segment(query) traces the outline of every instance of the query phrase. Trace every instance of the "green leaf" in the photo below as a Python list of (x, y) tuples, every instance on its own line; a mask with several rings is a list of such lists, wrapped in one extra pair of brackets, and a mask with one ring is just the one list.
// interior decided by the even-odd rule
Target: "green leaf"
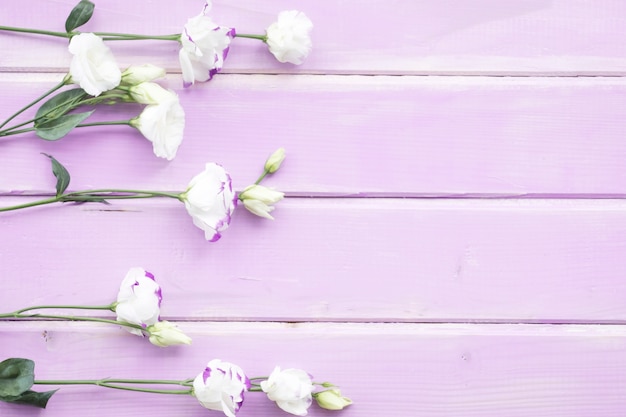
[(35, 364), (32, 360), (19, 358), (11, 358), (0, 362), (0, 397), (6, 397), (19, 396), (30, 389), (34, 382), (34, 368)]
[(36, 118), (34, 126), (37, 127), (63, 115), (76, 107), (87, 94), (83, 89), (79, 88), (67, 90), (54, 96), (40, 106), (36, 114)]
[(89, 21), (93, 14), (94, 9), (95, 5), (91, 1), (85, 0), (81, 0), (72, 10), (69, 15), (65, 23), (65, 27), (67, 34), (73, 31), (84, 24)]
[(36, 127), (36, 133), (41, 139), (52, 141), (57, 140), (63, 137), (79, 124), (93, 113), (93, 109), (92, 111), (73, 114), (67, 114), (44, 123)]
[(0, 401), (11, 403), (21, 404), (34, 406), (40, 408), (46, 408), (47, 403), (51, 397), (59, 389), (45, 392), (37, 392), (29, 390), (24, 392), (17, 396), (0, 396)]
[(51, 159), (52, 165), (52, 170), (54, 175), (57, 179), (56, 188), (56, 196), (59, 197), (67, 188), (70, 182), (70, 175), (66, 168), (59, 162), (55, 158), (50, 155), (44, 153), (42, 154), (46, 156)]

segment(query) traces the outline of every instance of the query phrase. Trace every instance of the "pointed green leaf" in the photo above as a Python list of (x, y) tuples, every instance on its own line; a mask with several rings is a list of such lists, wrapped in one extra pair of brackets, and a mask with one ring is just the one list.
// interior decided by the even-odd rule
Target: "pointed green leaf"
[(5, 402), (28, 405), (34, 406), (40, 408), (45, 408), (48, 402), (51, 397), (59, 389), (45, 392), (37, 392), (29, 390), (24, 392), (17, 396), (0, 396), (0, 400)]
[(36, 114), (36, 119), (34, 124), (35, 128), (41, 125), (65, 114), (76, 107), (87, 94), (83, 89), (79, 88), (64, 91), (54, 96), (40, 106)]
[(93, 14), (95, 5), (91, 1), (85, 0), (81, 0), (72, 10), (69, 15), (65, 23), (65, 27), (67, 34), (73, 31), (84, 24), (89, 21)]
[(41, 139), (52, 141), (57, 140), (63, 137), (79, 124), (93, 113), (93, 111), (73, 114), (67, 114), (51, 120), (36, 127), (36, 133)]
[(32, 360), (19, 358), (10, 358), (0, 363), (0, 397), (5, 397), (18, 396), (27, 391), (31, 388), (34, 382), (34, 368), (35, 364)]
[(57, 179), (56, 188), (56, 195), (57, 197), (63, 194), (63, 193), (67, 188), (70, 182), (70, 175), (66, 168), (59, 162), (55, 158), (50, 155), (44, 153), (42, 154), (46, 156), (51, 159), (52, 165), (52, 170), (54, 175)]

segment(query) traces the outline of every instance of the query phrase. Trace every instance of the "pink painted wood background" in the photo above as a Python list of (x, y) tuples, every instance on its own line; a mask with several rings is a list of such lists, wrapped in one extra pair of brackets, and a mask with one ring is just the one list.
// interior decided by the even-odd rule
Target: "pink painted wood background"
[[(265, 375), (276, 365), (306, 369), (318, 379), (336, 382), (356, 404), (335, 414), (311, 407), (311, 416), (623, 416), (626, 412), (626, 202), (626, 148), (624, 118), (626, 111), (626, 5), (623, 1), (473, 0), (463, 2), (424, 0), (342, 2), (215, 0), (212, 15), (242, 32), (261, 33), (280, 10), (297, 8), (314, 20), (314, 51), (302, 66), (278, 65), (259, 42), (236, 38), (222, 73), (209, 83), (182, 90), (175, 44), (143, 43), (111, 45), (120, 65), (149, 62), (167, 67), (169, 74), (163, 85), (178, 91), (187, 116), (186, 136), (175, 161), (155, 159), (149, 143), (130, 128), (114, 127), (77, 131), (52, 144), (30, 134), (0, 140), (0, 207), (54, 193), (54, 180), (43, 152), (56, 156), (72, 173), (71, 189), (117, 187), (180, 191), (208, 160), (225, 165), (239, 191), (255, 180), (268, 153), (283, 145), (289, 154), (280, 172), (266, 182), (288, 193), (270, 222), (239, 209), (221, 241), (209, 245), (178, 201), (118, 201), (110, 205), (55, 206), (0, 214), (0, 313), (31, 304), (110, 303), (127, 268), (140, 265), (152, 271), (164, 289), (163, 318), (175, 321), (195, 339), (191, 347), (160, 349), (119, 329), (103, 326), (53, 322), (0, 322), (0, 357), (23, 356), (36, 360), (39, 378), (155, 377), (186, 378), (196, 374), (214, 357), (238, 363), (251, 375)], [(70, 60), (63, 40), (0, 32), (0, 120), (62, 79)], [(200, 408), (193, 400), (81, 388), (62, 388), (44, 412), (0, 403), (0, 417), (220, 415)], [(186, 19), (200, 12), (203, 1), (100, 0), (86, 30), (164, 34), (179, 32)], [(10, 0), (0, 5), (0, 24), (60, 30), (75, 1)], [(282, 413), (259, 395), (248, 395), (240, 416), (274, 416)], [(132, 118), (141, 107), (98, 109), (95, 119)]]

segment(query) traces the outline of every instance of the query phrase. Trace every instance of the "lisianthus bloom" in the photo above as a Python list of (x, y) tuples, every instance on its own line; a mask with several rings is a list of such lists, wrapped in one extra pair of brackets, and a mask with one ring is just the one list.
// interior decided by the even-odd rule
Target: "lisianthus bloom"
[(170, 92), (168, 96), (161, 97), (163, 100), (157, 104), (149, 104), (138, 117), (130, 120), (130, 125), (138, 129), (153, 145), (153, 151), (156, 156), (170, 160), (174, 159), (179, 147), (182, 142), (185, 124), (185, 114), (183, 109), (176, 94)]
[(185, 25), (180, 40), (182, 47), (178, 54), (185, 88), (191, 85), (196, 81), (203, 82), (211, 79), (216, 73), (220, 71), (226, 58), (231, 40), (235, 35), (235, 28), (222, 27), (213, 22), (211, 18), (206, 15), (210, 9), (210, 4), (208, 0), (201, 14), (189, 19)]
[(266, 161), (264, 168), (265, 171), (271, 174), (276, 172), (280, 167), (286, 156), (285, 150), (284, 148), (280, 148), (274, 152)]
[(314, 397), (320, 407), (325, 409), (332, 410), (341, 410), (346, 407), (354, 403), (348, 398), (342, 396), (339, 389), (334, 388), (334, 389), (327, 390), (314, 394)]
[(205, 370), (196, 377), (193, 382), (193, 394), (205, 408), (213, 410), (222, 411), (229, 417), (235, 417), (235, 413), (239, 410), (244, 400), (244, 394), (250, 387), (250, 381), (241, 368), (236, 365), (216, 359), (209, 362)]
[(156, 79), (164, 77), (166, 73), (165, 69), (151, 64), (144, 64), (142, 65), (130, 65), (121, 75), (121, 82), (126, 85), (136, 85), (141, 83), (153, 81)]
[[(156, 283), (153, 275), (142, 268), (136, 267), (130, 269), (121, 283), (114, 309), (117, 314), (117, 321), (138, 325), (144, 328), (155, 324), (159, 320), (160, 308), (162, 297), (160, 286)], [(141, 330), (123, 326), (127, 331), (140, 336), (144, 336)]]
[(292, 10), (279, 13), (277, 21), (272, 24), (266, 29), (267, 43), (270, 51), (280, 63), (286, 63), (301, 64), (311, 51), (312, 47), (312, 42), (310, 38), (310, 32), (313, 27), (313, 23), (303, 12)]
[(312, 392), (314, 388), (310, 375), (304, 371), (299, 369), (289, 369), (281, 370), (280, 367), (276, 367), (267, 380), (261, 382), (261, 388), (267, 395), (270, 400), (275, 401), (279, 408), (289, 413), (299, 416), (306, 416), (309, 408), (312, 402)]
[(128, 91), (132, 99), (136, 102), (142, 104), (158, 104), (170, 100), (178, 100), (178, 96), (172, 91), (164, 88), (158, 84), (153, 82), (143, 82), (129, 87)]
[(284, 198), (284, 193), (272, 189), (258, 184), (253, 184), (244, 189), (239, 196), (239, 199), (243, 202), (244, 207), (254, 214), (258, 216), (273, 220), (273, 218), (269, 213), (274, 210), (273, 204), (277, 203)]
[(156, 346), (163, 347), (182, 344), (191, 344), (191, 338), (187, 336), (174, 324), (167, 321), (157, 321), (154, 325), (148, 326), (146, 330), (149, 335), (149, 341)]
[(206, 240), (213, 242), (218, 240), (221, 236), (221, 232), (228, 228), (236, 203), (236, 197), (232, 187), (231, 177), (220, 164), (213, 163), (207, 163), (203, 172), (195, 176), (190, 182), (186, 191), (181, 194), (181, 199), (196, 226), (204, 231)]
[(72, 82), (79, 84), (82, 89), (87, 93), (93, 96), (97, 96), (104, 92), (112, 89), (118, 86), (121, 80), (121, 72), (110, 50), (104, 43), (102, 39), (93, 33), (81, 33), (71, 38), (69, 45), (69, 51), (73, 56), (70, 66), (70, 73), (72, 78)]

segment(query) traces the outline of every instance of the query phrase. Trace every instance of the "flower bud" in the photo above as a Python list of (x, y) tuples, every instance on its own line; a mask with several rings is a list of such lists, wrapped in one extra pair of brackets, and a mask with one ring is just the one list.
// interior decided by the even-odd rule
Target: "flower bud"
[(173, 92), (166, 89), (156, 83), (150, 82), (143, 82), (130, 87), (128, 91), (130, 95), (135, 102), (142, 104), (160, 104), (168, 100), (177, 99), (177, 95)]
[(160, 347), (164, 347), (181, 344), (191, 344), (191, 338), (187, 336), (174, 324), (167, 321), (160, 321), (146, 328), (146, 330), (149, 334), (149, 341), (153, 344)]
[(129, 85), (136, 85), (145, 82), (153, 81), (153, 80), (164, 77), (166, 73), (165, 69), (155, 66), (151, 64), (146, 64), (139, 66), (131, 66), (126, 69), (121, 75), (122, 79), (122, 83)]
[(341, 396), (341, 393), (339, 389), (332, 389), (313, 394), (320, 407), (329, 410), (341, 410), (346, 407), (354, 403), (348, 398)]
[(273, 173), (277, 171), (280, 167), (282, 163), (285, 158), (285, 148), (280, 148), (274, 152), (266, 161), (264, 169), (269, 173)]
[(271, 206), (284, 198), (284, 193), (274, 190), (270, 188), (255, 184), (253, 184), (245, 188), (243, 192), (239, 195), (239, 199), (243, 202), (244, 206), (252, 213), (258, 216), (273, 220), (273, 218), (269, 213), (275, 209)]

